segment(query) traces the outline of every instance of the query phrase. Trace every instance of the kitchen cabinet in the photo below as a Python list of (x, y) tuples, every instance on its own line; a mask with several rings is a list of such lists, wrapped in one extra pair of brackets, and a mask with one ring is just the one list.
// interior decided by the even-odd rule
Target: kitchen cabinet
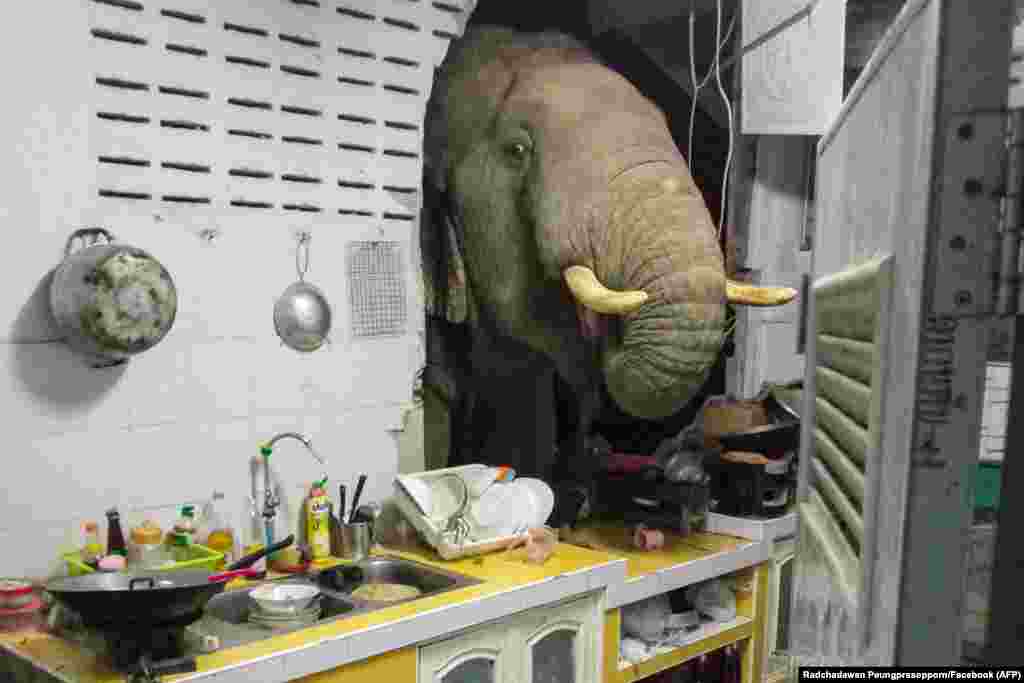
[(596, 594), (569, 602), (533, 609), (420, 648), (419, 683), (596, 683), (599, 679), (601, 616), (600, 598)]

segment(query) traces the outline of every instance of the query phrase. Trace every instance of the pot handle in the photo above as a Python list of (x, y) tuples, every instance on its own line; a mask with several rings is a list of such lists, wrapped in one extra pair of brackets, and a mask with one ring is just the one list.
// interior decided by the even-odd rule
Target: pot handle
[(138, 584), (149, 583), (148, 588), (153, 589), (155, 586), (155, 581), (153, 577), (136, 577), (129, 580), (129, 590), (135, 590), (135, 586), (138, 582)]
[(75, 231), (70, 235), (66, 243), (64, 255), (66, 259), (71, 254), (74, 241), (77, 239), (93, 238), (93, 240), (100, 236), (104, 237), (108, 243), (115, 242), (115, 237), (109, 231), (103, 228), (83, 228)]
[(217, 574), (213, 574), (208, 577), (208, 581), (212, 583), (221, 582), (240, 577), (255, 577), (259, 576), (261, 572), (254, 568), (248, 568), (222, 572)]

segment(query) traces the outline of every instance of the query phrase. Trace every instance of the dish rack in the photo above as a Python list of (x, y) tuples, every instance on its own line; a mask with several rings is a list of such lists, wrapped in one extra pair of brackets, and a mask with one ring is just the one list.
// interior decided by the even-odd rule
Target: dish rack
[[(403, 515), (420, 534), (438, 553), (443, 560), (451, 560), (480, 555), (505, 549), (513, 542), (523, 537), (522, 533), (458, 542), (446, 530), (450, 521), (460, 510), (462, 490), (469, 496), (469, 486), (466, 478), (470, 472), (478, 472), (482, 465), (466, 465), (400, 476), (394, 482), (395, 493), (393, 502)], [(420, 507), (402, 484), (403, 480), (420, 480), (434, 491), (449, 495), (433, 496), (434, 505), (429, 516), (424, 514)], [(463, 508), (467, 509), (473, 500), (471, 496)], [(461, 481), (463, 486), (457, 485), (456, 480)], [(446, 484), (440, 485), (443, 480)]]

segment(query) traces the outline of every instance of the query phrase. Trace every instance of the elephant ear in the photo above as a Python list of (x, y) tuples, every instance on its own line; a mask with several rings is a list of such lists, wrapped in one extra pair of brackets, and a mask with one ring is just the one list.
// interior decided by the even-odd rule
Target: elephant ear
[(470, 291), (463, 258), (459, 246), (456, 224), (450, 199), (446, 192), (439, 188), (426, 173), (424, 179), (423, 197), (424, 201), (420, 232), (422, 264), (422, 283), (427, 311), (429, 315), (445, 319), (452, 323), (464, 323), (470, 321), (472, 308)]

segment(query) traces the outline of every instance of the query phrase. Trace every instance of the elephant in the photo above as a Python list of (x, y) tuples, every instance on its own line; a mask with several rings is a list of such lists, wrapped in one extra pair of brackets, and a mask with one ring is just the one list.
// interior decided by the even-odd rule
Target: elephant
[[(560, 476), (587, 478), (586, 433), (604, 393), (627, 415), (656, 420), (673, 414), (697, 394), (722, 349), (727, 305), (783, 306), (797, 295), (792, 289), (744, 285), (727, 278), (715, 226), (686, 162), (671, 136), (665, 114), (628, 81), (575, 38), (554, 32), (528, 34), (498, 26), (477, 26), (453, 43), (436, 75), (424, 119), (423, 209), (419, 235), (429, 324), (425, 381), (438, 376), (449, 414), (449, 441), (450, 461), (505, 459), (507, 454), (491, 455), (484, 443), (503, 430), (511, 440), (544, 419), (517, 421), (509, 410), (498, 410), (501, 381), (526, 383), (521, 397), (549, 396), (555, 377), (573, 396), (572, 434), (559, 442)], [(554, 406), (554, 399), (538, 399), (538, 406)]]

